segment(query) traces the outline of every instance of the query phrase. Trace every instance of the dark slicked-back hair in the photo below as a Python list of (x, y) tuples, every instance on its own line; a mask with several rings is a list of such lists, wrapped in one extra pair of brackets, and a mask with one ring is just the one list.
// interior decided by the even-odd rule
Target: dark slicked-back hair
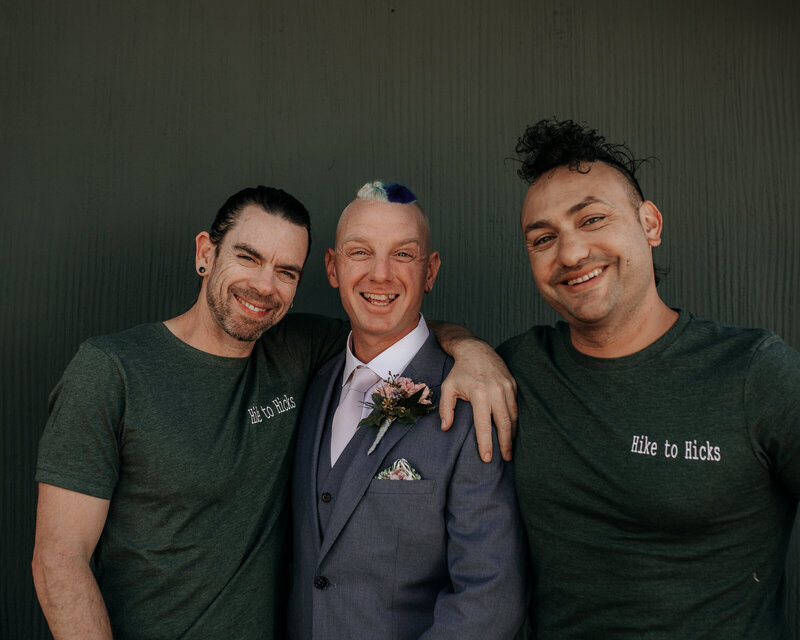
[(522, 162), (517, 174), (530, 185), (543, 174), (562, 166), (586, 174), (591, 168), (588, 163), (602, 162), (614, 168), (624, 176), (632, 190), (631, 195), (635, 205), (644, 200), (644, 196), (635, 174), (642, 161), (635, 159), (629, 148), (623, 144), (608, 143), (596, 130), (578, 124), (571, 120), (559, 121), (555, 119), (550, 120), (544, 119), (528, 127), (517, 143), (516, 150)]
[(219, 250), (219, 245), (227, 233), (236, 223), (243, 209), (249, 205), (256, 205), (268, 213), (276, 216), (296, 225), (306, 229), (308, 237), (307, 257), (310, 251), (311, 243), (311, 226), (309, 213), (301, 202), (291, 195), (281, 189), (259, 185), (259, 186), (246, 188), (230, 196), (218, 211), (209, 233), (211, 240)]

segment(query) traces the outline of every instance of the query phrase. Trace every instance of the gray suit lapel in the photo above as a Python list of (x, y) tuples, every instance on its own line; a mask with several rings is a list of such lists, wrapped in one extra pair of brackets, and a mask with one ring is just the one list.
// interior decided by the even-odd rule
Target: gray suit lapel
[[(321, 546), (319, 558), (320, 563), (332, 546), (370, 485), (373, 478), (380, 471), (386, 455), (408, 432), (415, 424), (402, 424), (395, 422), (389, 428), (374, 452), (370, 455), (358, 451), (348, 468), (339, 491), (339, 499), (328, 523), (326, 534)], [(441, 350), (432, 333), (401, 375), (410, 378), (416, 382), (424, 382), (432, 388), (438, 403), (440, 386), (445, 374), (446, 354)], [(377, 435), (377, 427), (360, 427), (370, 429)], [(374, 436), (367, 439), (370, 445)]]

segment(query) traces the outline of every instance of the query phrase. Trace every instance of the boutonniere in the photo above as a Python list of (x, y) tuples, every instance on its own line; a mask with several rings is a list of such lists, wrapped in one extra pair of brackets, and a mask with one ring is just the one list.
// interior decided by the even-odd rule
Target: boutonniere
[(372, 395), (372, 402), (363, 403), (372, 409), (371, 413), (359, 422), (359, 426), (366, 425), (371, 425), (379, 427), (376, 437), (367, 453), (371, 454), (385, 434), (391, 424), (396, 420), (401, 423), (412, 424), (420, 417), (432, 411), (435, 407), (432, 403), (433, 395), (429, 387), (424, 383), (415, 383), (411, 379), (390, 374), (384, 383), (376, 388)]

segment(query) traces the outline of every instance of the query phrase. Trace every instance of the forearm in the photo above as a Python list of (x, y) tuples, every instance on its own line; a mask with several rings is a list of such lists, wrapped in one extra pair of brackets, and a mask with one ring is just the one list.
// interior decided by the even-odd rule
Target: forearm
[(36, 591), (43, 612), (55, 640), (112, 640), (112, 634), (107, 611), (94, 576), (87, 562), (81, 557), (65, 557), (35, 551), (33, 562), (33, 574)]
[(458, 357), (459, 347), (465, 347), (469, 348), (469, 342), (473, 340), (473, 344), (486, 344), (467, 328), (459, 325), (448, 322), (434, 320), (427, 322), (429, 328), (434, 334), (437, 340), (444, 351), (454, 359)]

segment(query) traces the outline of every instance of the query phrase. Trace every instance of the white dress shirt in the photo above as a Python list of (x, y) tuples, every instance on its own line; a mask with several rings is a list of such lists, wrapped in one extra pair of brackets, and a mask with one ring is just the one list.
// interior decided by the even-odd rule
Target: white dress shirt
[[(346, 356), (341, 383), (343, 388), (357, 366), (366, 366), (382, 378), (364, 394), (364, 401), (369, 401), (373, 391), (389, 377), (390, 372), (394, 375), (401, 374), (428, 338), (430, 332), (421, 313), (420, 318), (416, 328), (367, 363), (362, 362), (352, 353), (352, 331), (347, 342)], [(362, 419), (370, 413), (371, 409), (365, 406), (362, 412)], [(343, 392), (340, 397), (345, 397)]]

